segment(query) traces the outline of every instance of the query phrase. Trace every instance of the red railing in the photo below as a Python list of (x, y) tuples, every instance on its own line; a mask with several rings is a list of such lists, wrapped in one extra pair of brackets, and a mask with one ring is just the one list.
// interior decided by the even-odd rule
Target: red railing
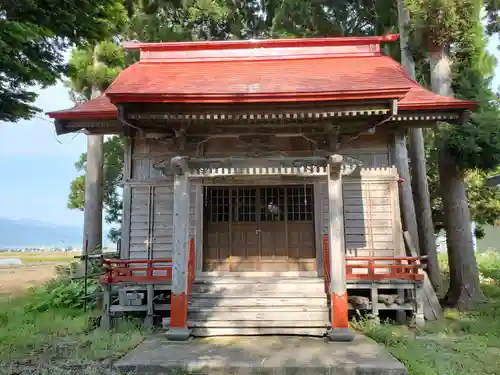
[(346, 257), (346, 278), (350, 280), (381, 280), (388, 279), (409, 280), (420, 281), (424, 279), (424, 274), (421, 272), (424, 268), (423, 261), (426, 257)]
[(127, 282), (144, 283), (150, 283), (167, 281), (172, 279), (172, 259), (132, 259), (128, 260), (114, 259), (106, 259), (102, 262), (105, 268), (105, 273), (101, 278), (101, 282), (105, 284), (111, 284)]
[[(420, 281), (424, 279), (424, 275), (422, 271), (425, 267), (424, 260), (428, 257), (423, 256), (419, 257), (345, 257), (346, 265), (346, 280), (377, 280), (392, 279)], [(323, 244), (323, 258), (325, 291), (328, 291), (330, 280), (330, 267), (329, 244), (328, 236), (325, 234)]]
[[(127, 283), (125, 282), (138, 283), (158, 283), (172, 280), (172, 258), (165, 259), (131, 259), (127, 260), (117, 259), (104, 259), (103, 264), (105, 271), (104, 275), (100, 278), (101, 283), (106, 284)], [(191, 290), (195, 275), (195, 244), (194, 239), (190, 239), (188, 249), (188, 294)]]

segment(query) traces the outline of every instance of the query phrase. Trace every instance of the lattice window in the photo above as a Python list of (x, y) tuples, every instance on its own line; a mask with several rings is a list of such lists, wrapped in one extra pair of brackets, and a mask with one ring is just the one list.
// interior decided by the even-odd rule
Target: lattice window
[(285, 189), (281, 187), (270, 187), (266, 188), (262, 188), (260, 191), (260, 221), (272, 221), (276, 220), (280, 221), (284, 221), (285, 213)]
[(206, 203), (208, 203), (206, 208), (207, 216), (208, 221), (213, 222), (229, 222), (230, 204), (230, 189), (226, 187), (216, 187), (208, 189), (206, 193)]
[(258, 189), (254, 188), (239, 187), (232, 189), (233, 221), (244, 222), (253, 222), (257, 221), (257, 190)]
[(287, 221), (313, 221), (313, 209), (314, 205), (313, 198), (313, 189), (311, 185), (306, 185), (304, 186), (298, 186), (290, 187), (286, 188), (287, 204)]

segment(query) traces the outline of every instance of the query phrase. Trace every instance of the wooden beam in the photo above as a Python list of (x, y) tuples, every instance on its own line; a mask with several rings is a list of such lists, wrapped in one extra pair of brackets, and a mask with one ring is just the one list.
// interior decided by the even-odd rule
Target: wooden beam
[(189, 184), (187, 163), (185, 157), (175, 157), (171, 159), (171, 170), (174, 171), (174, 199), (173, 240), (174, 244), (172, 262), (171, 317), (171, 323), (166, 335), (168, 340), (177, 341), (184, 341), (188, 339), (191, 333), (187, 326), (188, 294), (188, 239), (189, 217)]
[(341, 155), (333, 155), (329, 158), (327, 171), (329, 206), (329, 220), (328, 224), (329, 232), (330, 278), (330, 288), (331, 318), (332, 328), (328, 335), (329, 341), (352, 341), (354, 336), (348, 329), (348, 300), (346, 284), (345, 250), (344, 235), (343, 199), (342, 192), (342, 174), (341, 172), (343, 159)]

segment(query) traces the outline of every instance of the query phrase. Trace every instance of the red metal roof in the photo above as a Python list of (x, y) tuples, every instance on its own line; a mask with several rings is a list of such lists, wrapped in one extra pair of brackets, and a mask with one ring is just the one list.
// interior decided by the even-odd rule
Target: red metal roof
[(108, 97), (102, 95), (95, 98), (78, 104), (74, 107), (69, 109), (51, 112), (47, 113), (51, 118), (58, 119), (79, 120), (77, 119), (88, 120), (113, 119), (117, 118), (117, 107), (111, 103)]
[[(112, 103), (137, 102), (229, 103), (260, 102), (285, 102), (372, 99), (382, 98), (400, 99), (399, 110), (474, 109), (475, 103), (437, 95), (423, 88), (406, 74), (403, 68), (394, 60), (380, 54), (380, 43), (397, 39), (397, 34), (383, 37), (287, 39), (250, 41), (196, 42), (170, 43), (128, 43), (124, 47), (141, 50), (141, 61), (123, 70), (105, 93)], [(50, 117), (62, 119), (94, 119), (100, 116), (116, 116), (116, 108), (103, 96), (68, 110), (49, 113)]]

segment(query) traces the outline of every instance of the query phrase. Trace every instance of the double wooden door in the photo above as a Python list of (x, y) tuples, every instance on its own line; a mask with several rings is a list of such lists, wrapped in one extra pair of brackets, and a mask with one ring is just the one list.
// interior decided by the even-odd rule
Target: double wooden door
[(316, 255), (314, 239), (314, 214), (313, 189), (311, 185), (295, 185), (282, 187), (209, 187), (205, 189), (204, 206), (205, 214), (203, 264), (204, 271), (261, 272), (311, 271), (316, 270)]

